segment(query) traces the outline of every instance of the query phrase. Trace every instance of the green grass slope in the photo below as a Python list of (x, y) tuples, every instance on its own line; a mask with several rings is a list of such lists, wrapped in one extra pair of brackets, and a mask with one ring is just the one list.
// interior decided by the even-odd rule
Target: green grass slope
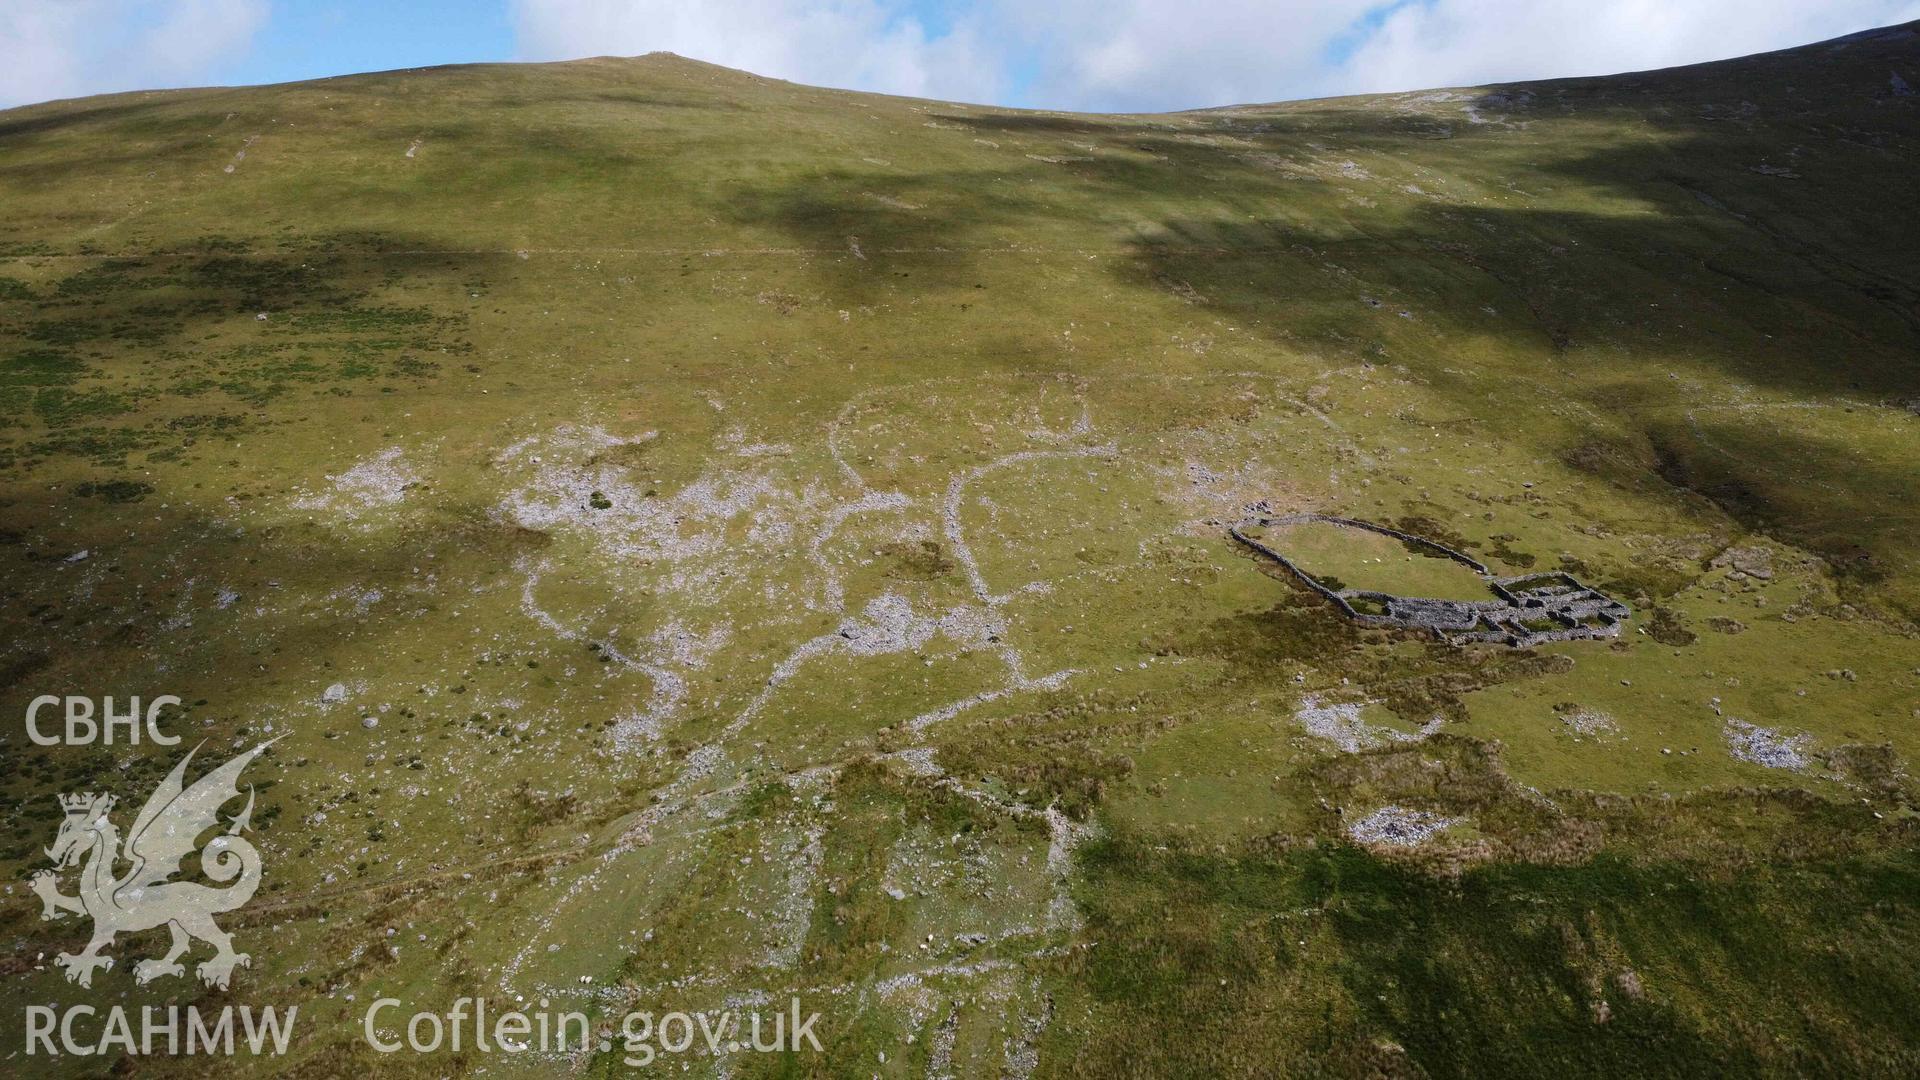
[[(550, 999), (603, 1016), (800, 995), (821, 1013), (826, 1055), (690, 1057), (712, 1075), (1913, 1075), (1920, 1067), (1920, 870), (1910, 765), (1920, 754), (1920, 215), (1920, 31), (1909, 25), (1769, 55), (1656, 73), (1139, 116), (1025, 112), (810, 89), (669, 56), (437, 68), (266, 87), (125, 94), (0, 112), (0, 715), (5, 1016), (31, 1002), (299, 1004), (292, 1060), (236, 1063), (264, 1075), (622, 1074), (619, 1055), (384, 1057), (359, 1037), (367, 1002)], [(56, 792), (112, 790), (127, 817), (179, 757), (164, 747), (33, 747), (17, 719), (40, 693), (184, 698), (166, 724), (210, 765), (267, 736), (281, 738), (249, 771), (266, 884), (226, 925), (255, 959), (226, 992), (130, 972), (166, 935), (123, 936), (91, 990), (67, 984), (51, 958), (85, 942), (80, 919), (45, 922), (27, 884), (59, 822)], [(1501, 574), (1565, 568), (1634, 606), (1622, 638), (1514, 652), (1354, 628), (1225, 534), (1257, 503), (1389, 522), (1469, 552)], [(34, 1059), (31, 1067), (86, 1076), (105, 1062)]]

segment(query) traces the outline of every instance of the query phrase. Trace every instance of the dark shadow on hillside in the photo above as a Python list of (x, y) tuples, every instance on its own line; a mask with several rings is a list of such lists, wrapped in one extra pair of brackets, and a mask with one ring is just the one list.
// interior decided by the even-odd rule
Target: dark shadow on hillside
[(59, 132), (70, 128), (121, 121), (155, 112), (172, 103), (164, 100), (147, 101), (139, 100), (110, 99), (84, 103), (54, 103), (15, 110), (11, 115), (0, 116), (0, 155), (5, 153), (8, 141)]
[(688, 96), (668, 96), (655, 93), (601, 91), (568, 95), (544, 96), (524, 103), (546, 106), (556, 101), (576, 101), (584, 103), (607, 104), (648, 108), (705, 110), (725, 112), (747, 112), (750, 107), (740, 102), (717, 97), (699, 98)]
[(1458, 113), (1423, 112), (1390, 113), (1367, 109), (1303, 105), (1280, 106), (1114, 118), (1060, 115), (934, 113), (937, 122), (963, 126), (981, 135), (1081, 136), (1110, 140), (1112, 150), (1129, 146), (1156, 151), (1195, 149), (1199, 144), (1182, 139), (1208, 136), (1277, 142), (1274, 146), (1241, 148), (1282, 150), (1298, 148), (1294, 140), (1310, 137), (1404, 139), (1421, 142), (1489, 136), (1491, 129), (1469, 123)]
[[(1363, 237), (1331, 237), (1287, 221), (1179, 220), (1164, 223), (1160, 236), (1136, 242), (1128, 275), (1140, 284), (1184, 281), (1216, 307), (1254, 322), (1281, 309), (1338, 326), (1370, 307), (1377, 335), (1389, 341), (1406, 329), (1387, 320), (1399, 313), (1449, 335), (1498, 335), (1525, 349), (1544, 343), (1555, 356), (1583, 346), (1625, 348), (1631, 363), (1668, 364), (1664, 371), (1710, 366), (1729, 376), (1798, 393), (1851, 393), (1895, 400), (1920, 394), (1920, 289), (1867, 263), (1812, 247), (1772, 243), (1760, 232), (1704, 214), (1621, 217), (1553, 211), (1425, 210)], [(1314, 303), (1333, 306), (1326, 312), (1299, 309)]]
[[(1328, 355), (1404, 363), (1469, 415), (1513, 409), (1512, 437), (1541, 439), (1538, 449), (1579, 466), (1593, 446), (1615, 441), (1616, 456), (1599, 474), (1638, 491), (1678, 494), (1696, 509), (1818, 552), (1856, 599), (1915, 565), (1914, 481), (1891, 447), (1855, 448), (1817, 426), (1846, 401), (1904, 416), (1920, 398), (1920, 220), (1890, 204), (1920, 170), (1920, 99), (1889, 93), (1884, 55), (1853, 49), (1841, 61), (1806, 54), (1610, 80), (1570, 81), (1491, 90), (1474, 104), (1503, 122), (1477, 125), (1476, 156), (1429, 160), (1503, 193), (1498, 199), (1394, 201), (1380, 184), (1374, 210), (1341, 207), (1327, 218), (1301, 212), (1166, 216), (1117, 272), (1141, 289), (1173, 289), (1234, 321)], [(1693, 387), (1723, 402), (1748, 390), (1822, 403), (1832, 413), (1691, 415)], [(1366, 154), (1412, 152), (1365, 119), (1334, 138), (1323, 113), (1291, 130)], [(1570, 417), (1550, 400), (1586, 404), (1590, 444), (1561, 446)], [(1890, 602), (1909, 619), (1920, 614), (1908, 598)]]
[[(983, 249), (1035, 251), (1045, 246), (1040, 236), (1079, 233), (1074, 243), (1100, 242), (1084, 232), (1084, 222), (1137, 200), (1152, 204), (1211, 197), (1252, 207), (1309, 191), (1314, 198), (1330, 198), (1338, 175), (1346, 152), (1403, 153), (1434, 141), (1435, 120), (1421, 116), (1377, 116), (1360, 110), (1296, 109), (1284, 115), (1107, 118), (1044, 114), (933, 114), (936, 124), (964, 128), (991, 145), (995, 136), (1035, 140), (995, 147), (977, 167), (905, 174), (889, 169), (838, 168), (740, 188), (719, 200), (718, 207), (729, 219), (745, 225), (774, 227), (802, 248), (848, 254), (813, 267), (841, 289), (863, 296), (893, 286), (908, 262), (916, 284), (954, 284), (969, 280), (969, 268)], [(1481, 134), (1453, 125), (1463, 137)]]
[[(0, 299), (0, 400), (12, 421), (0, 429), (0, 466), (24, 473), (44, 462), (70, 459), (119, 468), (131, 453), (176, 452), (202, 441), (234, 438), (272, 423), (269, 405), (293, 394), (377, 394), (392, 387), (430, 385), (471, 352), (464, 309), (434, 310), (386, 300), (385, 289), (399, 281), (440, 282), (449, 293), (490, 276), (511, 256), (469, 253), (405, 256), (393, 254), (426, 246), (423, 239), (384, 233), (344, 233), (310, 237), (285, 249), (259, 250), (244, 242), (211, 236), (192, 249), (74, 263), (69, 273), (35, 290), (19, 290)], [(128, 393), (123, 376), (137, 369), (140, 394)]]
[[(1329, 238), (1284, 222), (1172, 220), (1119, 271), (1142, 289), (1178, 287), (1240, 324), (1334, 355), (1404, 363), (1470, 415), (1486, 415), (1490, 404), (1513, 415), (1510, 438), (1564, 430), (1567, 414), (1544, 412), (1554, 400), (1587, 404), (1594, 439), (1632, 430), (1630, 466), (1605, 477), (1633, 488), (1688, 493), (1701, 510), (1820, 554), (1844, 582), (1866, 590), (1915, 563), (1914, 476), (1896, 469), (1886, 447), (1845, 452), (1829, 441), (1781, 426), (1781, 414), (1710, 413), (1688, 426), (1689, 386), (1704, 386), (1717, 402), (1744, 385), (1837, 408), (1836, 397), (1899, 413), (1920, 399), (1920, 290), (1901, 269), (1898, 225), (1875, 235), (1861, 205), (1815, 191), (1795, 205), (1696, 167), (1676, 179), (1671, 161), (1614, 156), (1552, 166), (1603, 191), (1620, 176), (1652, 175), (1651, 181), (1624, 187), (1656, 212), (1627, 215), (1477, 208), (1420, 210), (1362, 238)], [(1679, 160), (1712, 156), (1712, 145), (1697, 139)], [(1564, 458), (1578, 448), (1542, 442), (1539, 452)], [(1706, 183), (1725, 193), (1708, 204), (1694, 196)], [(1920, 616), (1910, 601), (1891, 602), (1908, 619)], [(1818, 425), (1817, 410), (1794, 422)]]
[(719, 210), (740, 225), (775, 228), (795, 246), (820, 253), (808, 266), (827, 279), (839, 294), (854, 300), (870, 300), (897, 290), (963, 286), (975, 280), (971, 271), (983, 246), (1017, 234), (1017, 226), (1039, 210), (1000, 174), (976, 170), (905, 176), (889, 173), (833, 170), (781, 185), (739, 188), (719, 202)]

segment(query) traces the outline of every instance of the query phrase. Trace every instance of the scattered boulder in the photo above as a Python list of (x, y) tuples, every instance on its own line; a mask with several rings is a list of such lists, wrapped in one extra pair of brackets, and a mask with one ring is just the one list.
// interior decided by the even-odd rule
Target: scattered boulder
[(1772, 551), (1762, 545), (1728, 547), (1708, 563), (1710, 569), (1726, 569), (1732, 577), (1748, 577), (1763, 581), (1773, 579)]

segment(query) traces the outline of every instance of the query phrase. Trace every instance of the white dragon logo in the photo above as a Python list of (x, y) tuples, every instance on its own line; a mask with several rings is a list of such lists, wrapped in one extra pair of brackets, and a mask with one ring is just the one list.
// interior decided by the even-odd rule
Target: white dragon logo
[[(236, 779), (248, 763), (276, 740), (270, 740), (226, 762), (186, 788), (183, 775), (197, 748), (189, 753), (156, 788), (136, 818), (122, 853), (118, 831), (108, 816), (115, 797), (89, 793), (59, 797), (66, 816), (48, 853), (56, 868), (35, 873), (30, 885), (44, 903), (43, 919), (59, 919), (70, 913), (91, 916), (94, 926), (91, 940), (81, 953), (61, 953), (54, 960), (69, 980), (88, 987), (96, 970), (111, 969), (114, 959), (101, 953), (118, 934), (168, 925), (172, 943), (164, 957), (143, 959), (133, 968), (138, 983), (185, 973), (178, 960), (196, 938), (215, 946), (216, 954), (196, 967), (198, 977), (209, 985), (227, 989), (233, 968), (250, 964), (249, 954), (234, 952), (230, 936), (215, 924), (212, 915), (237, 909), (250, 900), (262, 879), (261, 855), (240, 833), (249, 827), (254, 792), (248, 787), (246, 804), (227, 829), (199, 849), (201, 870), (216, 883), (234, 882), (220, 889), (190, 881), (170, 881), (203, 832), (218, 825), (218, 809), (240, 794)], [(77, 896), (59, 893), (57, 871), (84, 861)], [(132, 867), (116, 877), (115, 863), (124, 858)]]

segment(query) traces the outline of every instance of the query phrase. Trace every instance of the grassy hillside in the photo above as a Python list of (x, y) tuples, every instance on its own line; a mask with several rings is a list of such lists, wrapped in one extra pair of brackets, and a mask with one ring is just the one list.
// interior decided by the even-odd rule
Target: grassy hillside
[[(573, 1058), (383, 1057), (360, 1039), (367, 1002), (550, 999), (600, 1015), (804, 997), (828, 1054), (693, 1056), (696, 1071), (729, 1075), (1911, 1075), (1920, 1070), (1920, 837), (1910, 765), (1920, 750), (1920, 232), (1920, 34), (1912, 25), (1765, 56), (1646, 74), (1141, 116), (1023, 112), (811, 89), (668, 56), (403, 71), (279, 86), (125, 94), (0, 112), (0, 706), (5, 1015), (30, 1002), (299, 1004), (293, 1062), (240, 1062), (263, 1075), (621, 1074), (618, 1051)], [(112, 790), (125, 818), (197, 739), (196, 770), (279, 736), (250, 772), (266, 884), (224, 923), (254, 960), (223, 993), (182, 977), (136, 987), (132, 961), (165, 951), (164, 932), (123, 937), (89, 991), (66, 983), (51, 958), (85, 943), (84, 920), (45, 922), (27, 885), (60, 821), (56, 792)], [(1229, 539), (1225, 528), (1255, 504), (1383, 521), (1466, 550), (1501, 574), (1564, 568), (1634, 607), (1622, 638), (1516, 651), (1357, 628)], [(179, 696), (181, 747), (33, 747), (17, 718), (41, 694)]]

